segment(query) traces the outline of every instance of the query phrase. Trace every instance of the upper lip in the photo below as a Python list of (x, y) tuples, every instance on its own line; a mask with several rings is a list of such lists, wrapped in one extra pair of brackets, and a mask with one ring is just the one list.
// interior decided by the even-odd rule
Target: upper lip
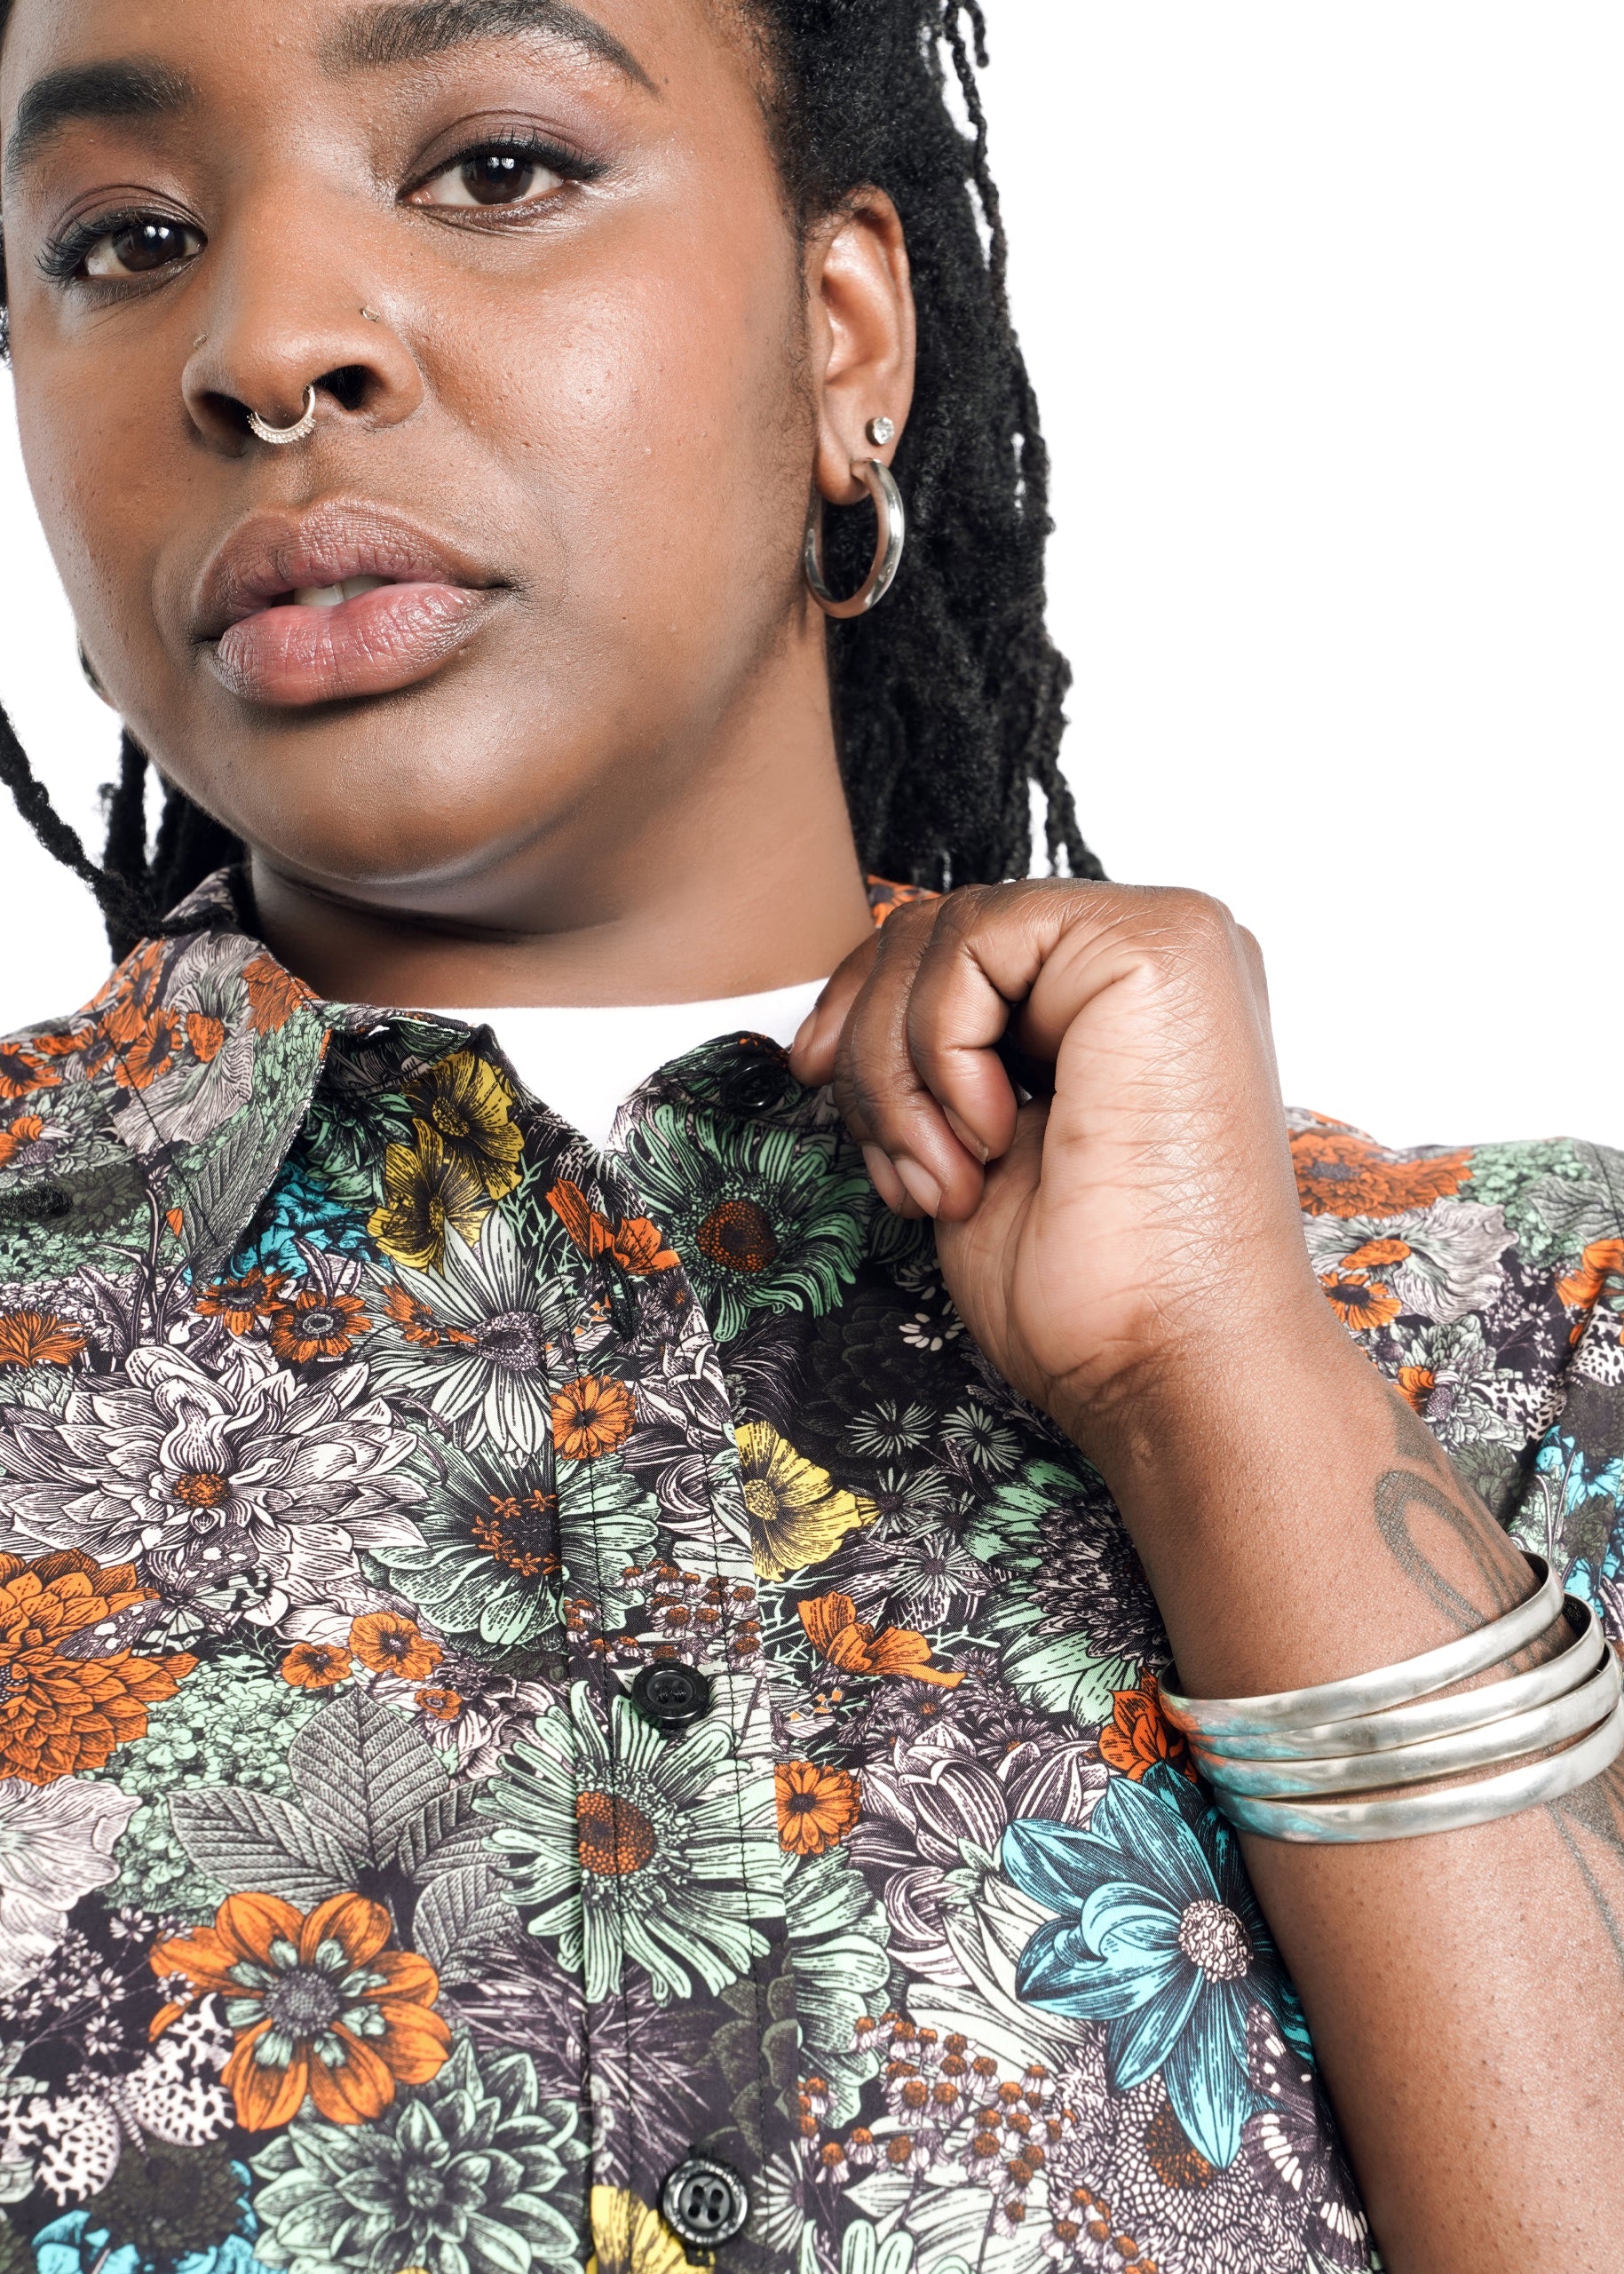
[(196, 638), (216, 640), (234, 625), (297, 589), (329, 586), (357, 576), (377, 576), (392, 582), (436, 582), (487, 590), (502, 581), (486, 573), (455, 545), (388, 507), (333, 499), (297, 512), (257, 511), (218, 546), (198, 580), (194, 613)]

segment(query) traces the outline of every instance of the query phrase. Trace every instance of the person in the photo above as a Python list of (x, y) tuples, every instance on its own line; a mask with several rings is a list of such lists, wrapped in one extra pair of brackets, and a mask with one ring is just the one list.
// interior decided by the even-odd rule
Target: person
[[(1616, 2267), (1624, 2250), (1624, 1795), (1615, 1641), (1624, 1630), (1624, 1161), (1579, 1142), (1401, 1152), (1279, 1102), (1257, 947), (1212, 900), (1105, 883), (1079, 834), (1058, 757), (1066, 671), (1043, 630), (1044, 447), (1010, 316), (965, 0), (10, 0), (0, 63), (9, 348), (28, 470), (95, 679), (126, 727), (103, 862), (57, 818), (8, 729), (0, 758), (22, 813), (99, 898), (121, 961), (98, 998), (0, 1050), (0, 2188), (5, 2265), (495, 2274), (715, 2266), (749, 2274), (1212, 2274)], [(1053, 875), (1025, 878), (1035, 789)]]

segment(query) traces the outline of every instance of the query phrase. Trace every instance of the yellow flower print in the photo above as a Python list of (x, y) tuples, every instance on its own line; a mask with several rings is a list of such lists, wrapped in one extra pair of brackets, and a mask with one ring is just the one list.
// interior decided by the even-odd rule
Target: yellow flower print
[(598, 2185), (590, 2190), (590, 2220), (594, 2253), (586, 2264), (585, 2274), (687, 2274), (688, 2261), (684, 2246), (661, 2217), (630, 2191)]
[(754, 1422), (736, 1430), (746, 1507), (749, 1511), (755, 1571), (761, 1580), (779, 1580), (797, 1568), (823, 1562), (848, 1533), (874, 1521), (879, 1510), (872, 1501), (835, 1487), (828, 1474), (796, 1452), (770, 1424)]
[(489, 1206), (483, 1186), (447, 1149), (434, 1129), (421, 1121), (414, 1122), (415, 1145), (391, 1145), (386, 1148), (384, 1174), (387, 1200), (368, 1219), (368, 1231), (384, 1254), (396, 1262), (421, 1270), (439, 1270), (443, 1263), (448, 1227), (455, 1228), (470, 1246), (477, 1244)]
[(412, 1082), (408, 1092), (415, 1113), (434, 1132), (448, 1158), (478, 1182), (488, 1197), (499, 1200), (519, 1183), (523, 1133), (513, 1117), (517, 1096), (504, 1075), (469, 1050), (443, 1059)]

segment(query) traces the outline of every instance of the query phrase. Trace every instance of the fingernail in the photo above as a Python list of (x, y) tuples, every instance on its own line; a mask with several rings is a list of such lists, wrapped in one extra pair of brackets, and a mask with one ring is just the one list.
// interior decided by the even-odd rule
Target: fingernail
[(902, 1206), (907, 1197), (905, 1189), (888, 1155), (878, 1146), (865, 1144), (861, 1148), (864, 1160), (877, 1192), (886, 1207), (895, 1211)]
[(989, 1149), (960, 1118), (951, 1108), (944, 1108), (945, 1116), (956, 1137), (975, 1159), (985, 1167), (989, 1158)]
[(935, 1216), (941, 1204), (942, 1188), (937, 1180), (918, 1163), (905, 1156), (896, 1158), (891, 1165), (910, 1197), (929, 1216)]

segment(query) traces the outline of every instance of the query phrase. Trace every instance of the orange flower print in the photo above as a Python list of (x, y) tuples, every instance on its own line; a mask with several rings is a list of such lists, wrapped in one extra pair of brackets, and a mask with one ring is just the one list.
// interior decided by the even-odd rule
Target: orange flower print
[(780, 1846), (796, 1855), (818, 1856), (837, 1842), (852, 1828), (860, 1813), (860, 1794), (856, 1778), (840, 1768), (821, 1768), (807, 1761), (796, 1760), (777, 1765), (774, 1770), (777, 1810)]
[(391, 1320), (406, 1340), (420, 1347), (435, 1348), (448, 1343), (472, 1343), (471, 1335), (438, 1322), (430, 1308), (396, 1282), (389, 1287), (384, 1295), (384, 1308)]
[(115, 1748), (146, 1734), (148, 1705), (172, 1697), (197, 1661), (186, 1653), (146, 1658), (121, 1649), (103, 1657), (73, 1655), (74, 1638), (154, 1597), (137, 1582), (133, 1565), (101, 1567), (82, 1550), (71, 1549), (30, 1561), (0, 1555), (0, 1775), (38, 1786), (103, 1767)]
[(302, 1642), (292, 1646), (283, 1657), (279, 1669), (283, 1679), (293, 1686), (316, 1692), (324, 1691), (348, 1678), (353, 1671), (353, 1661), (349, 1652), (337, 1646)]
[(424, 1687), (417, 1691), (416, 1705), (428, 1718), (440, 1723), (449, 1723), (456, 1721), (463, 1710), (463, 1700), (460, 1693), (452, 1689), (440, 1686)]
[(59, 1085), (60, 1078), (36, 1050), (15, 1042), (0, 1050), (0, 1100), (15, 1100)]
[(186, 1015), (185, 1022), (186, 1039), (196, 1059), (202, 1064), (210, 1064), (224, 1047), (226, 1029), (218, 1018), (194, 1011)]
[(1614, 1295), (1624, 1302), (1624, 1239), (1609, 1239), (1592, 1243), (1584, 1249), (1578, 1271), (1557, 1280), (1557, 1295), (1565, 1307), (1592, 1311), (1610, 1280), (1614, 1282)]
[(489, 1514), (474, 1516), (470, 1527), (472, 1539), (496, 1562), (528, 1579), (556, 1573), (559, 1568), (557, 1525), (558, 1496), (537, 1488), (522, 1496), (487, 1494)]
[(610, 1375), (585, 1376), (563, 1387), (551, 1397), (551, 1406), (554, 1444), (558, 1452), (572, 1460), (593, 1459), (620, 1445), (631, 1431), (636, 1415), (632, 1391)]
[(620, 1219), (614, 1225), (593, 1209), (580, 1188), (566, 1180), (560, 1180), (547, 1193), (548, 1203), (558, 1216), (577, 1250), (590, 1261), (607, 1253), (631, 1275), (639, 1276), (677, 1266), (680, 1258), (666, 1245), (663, 1233), (651, 1219), (642, 1216)]
[(1168, 1723), (1161, 1706), (1157, 1677), (1146, 1668), (1134, 1690), (1113, 1692), (1113, 1719), (1101, 1729), (1099, 1746), (1102, 1759), (1137, 1783), (1157, 1763), (1167, 1763), (1193, 1779), (1194, 1772), (1184, 1735)]
[(1323, 1275), (1321, 1282), (1328, 1299), (1345, 1326), (1352, 1331), (1374, 1331), (1390, 1323), (1401, 1311), (1399, 1299), (1382, 1285), (1370, 1282), (1362, 1272)]
[(938, 897), (931, 890), (915, 885), (891, 882), (870, 875), (866, 881), (872, 919), (877, 929), (899, 907)]
[(72, 1363), (86, 1349), (86, 1337), (76, 1327), (50, 1312), (21, 1311), (0, 1313), (0, 1366), (31, 1367), (44, 1364), (65, 1366)]
[(853, 1598), (837, 1592), (807, 1600), (798, 1606), (802, 1624), (810, 1639), (826, 1659), (844, 1671), (907, 1678), (934, 1686), (954, 1688), (963, 1679), (963, 1672), (940, 1670), (931, 1663), (931, 1644), (923, 1634), (898, 1627), (874, 1628), (856, 1620)]
[(6, 1127), (0, 1130), (0, 1168), (8, 1165), (20, 1157), (26, 1159), (44, 1136), (46, 1125), (43, 1118), (35, 1113), (16, 1115)]
[(255, 1034), (279, 1032), (302, 1004), (316, 1000), (311, 990), (268, 957), (261, 955), (247, 964), (242, 975), (249, 996), (250, 1022)]
[(202, 1316), (220, 1319), (233, 1335), (240, 1337), (251, 1334), (261, 1320), (268, 1318), (279, 1303), (285, 1275), (256, 1268), (242, 1278), (221, 1280), (203, 1288), (195, 1297), (195, 1308)]
[(115, 1002), (103, 1013), (100, 1022), (100, 1063), (110, 1064), (117, 1086), (138, 1092), (147, 1089), (172, 1066), (179, 1036), (176, 1017), (164, 1010), (146, 1011), (134, 1003)]
[(1360, 1273), (1385, 1268), (1406, 1259), (1413, 1252), (1409, 1244), (1402, 1240), (1390, 1238), (1369, 1240), (1341, 1260), (1340, 1271), (1345, 1273)]
[(1397, 1387), (1415, 1411), (1424, 1418), (1430, 1399), (1437, 1385), (1435, 1371), (1430, 1367), (1406, 1365), (1399, 1369), (1397, 1378)]
[(440, 1643), (422, 1634), (415, 1621), (402, 1614), (382, 1612), (359, 1615), (352, 1623), (348, 1646), (363, 1665), (374, 1672), (395, 1674), (410, 1682), (423, 1681), (434, 1671), (443, 1655)]
[(439, 1993), (438, 1977), (425, 1958), (384, 1948), (392, 1925), (385, 1907), (354, 1892), (331, 1897), (306, 1915), (273, 1894), (232, 1894), (218, 1909), (214, 1924), (160, 1940), (150, 1961), (159, 1977), (181, 1977), (181, 1993), (161, 2009), (152, 2028), (154, 2038), (203, 1995), (219, 1995), (237, 2041), (223, 2075), (243, 2128), (261, 2132), (290, 2122), (310, 2096), (321, 2117), (339, 2125), (375, 2120), (393, 2102), (398, 2086), (424, 2084), (438, 2073), (451, 2049), (449, 2026), (432, 2009)]
[(1409, 1161), (1396, 1159), (1362, 1134), (1313, 1127), (1292, 1136), (1290, 1141), (1302, 1207), (1310, 1215), (1385, 1217), (1423, 1208), (1457, 1191), (1470, 1169), (1470, 1152), (1461, 1151)]
[(319, 1288), (304, 1288), (270, 1312), (272, 1351), (286, 1364), (306, 1364), (316, 1359), (336, 1359), (348, 1352), (355, 1337), (372, 1325), (358, 1296), (344, 1294), (329, 1295)]

